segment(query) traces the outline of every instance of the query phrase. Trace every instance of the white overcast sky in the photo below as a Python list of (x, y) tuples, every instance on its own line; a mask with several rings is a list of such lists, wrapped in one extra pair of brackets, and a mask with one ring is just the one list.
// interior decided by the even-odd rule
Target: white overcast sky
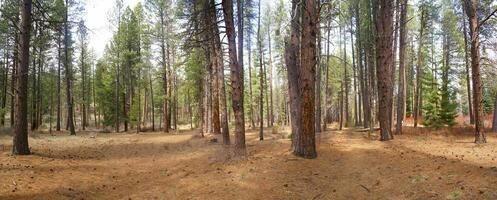
[[(109, 12), (113, 9), (116, 0), (85, 0), (85, 12), (86, 14), (85, 19), (87, 27), (91, 30), (90, 33), (90, 45), (94, 50), (97, 57), (101, 57), (104, 51), (105, 46), (110, 40), (112, 38), (113, 32), (112, 28), (108, 19)], [(124, 0), (124, 7), (128, 6), (133, 7), (139, 2), (143, 2), (143, 0)]]
[[(104, 51), (105, 47), (108, 43), (112, 37), (114, 31), (110, 24), (108, 17), (110, 12), (113, 10), (115, 4), (115, 0), (84, 0), (85, 4), (85, 16), (84, 18), (87, 26), (90, 30), (90, 47), (93, 48), (96, 54), (97, 58), (101, 57)], [(144, 0), (123, 0), (124, 8), (128, 6), (133, 7), (140, 1), (143, 5)], [(261, 10), (263, 10), (266, 6), (274, 4), (276, 2), (273, 0), (261, 0)]]

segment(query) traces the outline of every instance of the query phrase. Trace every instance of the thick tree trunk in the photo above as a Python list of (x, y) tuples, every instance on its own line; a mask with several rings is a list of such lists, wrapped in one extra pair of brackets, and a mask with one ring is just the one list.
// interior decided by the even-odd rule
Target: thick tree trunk
[(295, 155), (307, 158), (317, 158), (315, 139), (315, 90), (316, 56), (317, 26), (319, 13), (316, 4), (315, 0), (301, 2), (304, 10), (302, 13), (302, 20), (301, 59), (301, 66), (299, 70), (300, 75), (299, 80), (300, 110), (302, 116), (300, 124), (302, 127), (301, 135), (293, 152)]
[(375, 18), (376, 32), (376, 45), (377, 53), (376, 57), (377, 63), (377, 67), (376, 72), (378, 84), (378, 112), (380, 127), (380, 141), (386, 141), (392, 139), (390, 117), (391, 113), (390, 110), (392, 105), (393, 99), (391, 94), (393, 89), (392, 76), (391, 77), (393, 66), (392, 36), (393, 30), (393, 0), (379, 0), (377, 10), (377, 17)]
[(291, 31), (290, 40), (285, 42), (285, 59), (287, 67), (287, 75), (289, 91), (289, 100), (290, 106), (289, 110), (290, 114), (290, 121), (292, 133), (292, 149), (294, 152), (299, 150), (300, 143), (301, 131), (301, 127), (300, 123), (301, 119), (300, 105), (299, 84), (300, 52), (301, 20), (301, 7), (299, 4), (300, 0), (292, 0), (292, 10)]
[(31, 16), (32, 0), (23, 0), (21, 7), (20, 41), (19, 46), (20, 53), (19, 54), (19, 69), (17, 73), (17, 83), (16, 102), (15, 109), (16, 107), (15, 118), (15, 126), (13, 130), (13, 142), (12, 153), (15, 155), (26, 155), (30, 154), (29, 143), (28, 145), (27, 112), (28, 82), (29, 60), (30, 35), (31, 31)]
[[(222, 1), (224, 17), (225, 21), (229, 47), (229, 57), (231, 72), (232, 98), (232, 103), (235, 119), (235, 154), (239, 156), (246, 156), (245, 137), (245, 124), (244, 120), (243, 97), (243, 80), (244, 82), (243, 73), (243, 62), (238, 63), (237, 54), (236, 44), (235, 39), (235, 29), (233, 17), (233, 4), (232, 0), (224, 0)], [(243, 19), (239, 16), (243, 16), (243, 10), (244, 9), (239, 9), (238, 17), (238, 21), (239, 31), (238, 30), (239, 38), (238, 49), (243, 49)], [(237, 3), (242, 8), (241, 4), (241, 0), (238, 0)], [(241, 50), (239, 57), (243, 57), (243, 54)]]
[(405, 107), (406, 87), (405, 80), (406, 78), (405, 73), (405, 69), (406, 37), (407, 33), (406, 28), (407, 6), (407, 0), (402, 0), (400, 11), (400, 30), (399, 37), (400, 35), (399, 44), (399, 71), (398, 88), (397, 109), (396, 130), (396, 134), (402, 134), (402, 130), (403, 122), (405, 114)]
[(473, 106), (475, 125), (475, 143), (479, 144), (482, 143), (486, 143), (486, 137), (484, 132), (483, 115), (483, 106), (482, 85), (480, 71), (480, 52), (479, 29), (479, 24), (477, 16), (477, 8), (478, 0), (465, 0), (466, 4), (466, 13), (469, 19), (470, 32), (471, 40), (471, 56), (473, 88)]

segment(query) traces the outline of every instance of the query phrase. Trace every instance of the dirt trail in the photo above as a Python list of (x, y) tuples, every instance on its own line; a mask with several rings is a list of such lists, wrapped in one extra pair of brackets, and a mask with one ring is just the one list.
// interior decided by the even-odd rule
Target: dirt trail
[(448, 139), (442, 137), (418, 136), (399, 136), (390, 142), (375, 141), (375, 133), (370, 139), (365, 132), (349, 131), (340, 132), (334, 131), (320, 134), (317, 159), (307, 160), (294, 157), (289, 151), (290, 141), (271, 134), (269, 128), (266, 132), (266, 141), (257, 141), (257, 131), (247, 132), (249, 157), (246, 161), (231, 158), (229, 148), (200, 137), (193, 131), (167, 135), (159, 133), (127, 134), (100, 134), (94, 140), (86, 134), (82, 136), (55, 136), (41, 135), (30, 140), (34, 155), (22, 157), (9, 156), (11, 138), (0, 138), (0, 143), (6, 146), (0, 155), (0, 199), (497, 199), (497, 173), (495, 157), (497, 148), (497, 138), (491, 136), (489, 145), (472, 145), (470, 136)]

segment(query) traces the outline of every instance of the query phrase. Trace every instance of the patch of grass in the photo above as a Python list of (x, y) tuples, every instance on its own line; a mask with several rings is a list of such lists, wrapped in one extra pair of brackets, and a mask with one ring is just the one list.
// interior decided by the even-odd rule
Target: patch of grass
[(418, 183), (424, 181), (428, 179), (428, 176), (422, 175), (417, 175), (413, 177), (412, 176), (411, 183)]
[(463, 193), (460, 191), (453, 191), (449, 193), (446, 197), (446, 199), (457, 199), (461, 197)]
[(272, 128), (272, 134), (279, 134), (280, 130), (280, 126), (276, 124), (276, 126), (275, 124)]

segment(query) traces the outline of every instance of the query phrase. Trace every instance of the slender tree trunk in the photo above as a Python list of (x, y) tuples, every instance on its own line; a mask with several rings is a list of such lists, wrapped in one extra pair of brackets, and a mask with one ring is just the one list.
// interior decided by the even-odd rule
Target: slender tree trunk
[[(240, 59), (240, 64), (237, 58), (237, 52), (235, 38), (235, 29), (233, 17), (233, 4), (232, 0), (223, 0), (222, 3), (228, 41), (229, 47), (229, 56), (231, 72), (232, 98), (232, 103), (235, 119), (235, 154), (239, 156), (246, 156), (245, 137), (245, 124), (244, 120), (243, 97), (243, 79), (243, 60)], [(239, 34), (238, 39), (239, 58), (244, 58), (243, 57), (243, 20), (241, 16), (243, 16), (243, 10), (241, 0), (237, 0), (238, 8), (238, 25), (239, 29), (238, 34)]]
[[(470, 119), (470, 124), (474, 124), (475, 123), (474, 119), (474, 115), (472, 101), (473, 101), (471, 93), (471, 89), (470, 70), (470, 64), (468, 54), (468, 41), (466, 20), (467, 19), (463, 18), (463, 26), (464, 46), (465, 64), (466, 80), (466, 84), (468, 103), (468, 108)], [(466, 12), (466, 8), (464, 5), (463, 8), (464, 12)]]
[(469, 19), (469, 23), (471, 40), (471, 55), (472, 57), (471, 62), (472, 66), (473, 94), (473, 106), (475, 125), (475, 143), (479, 144), (482, 143), (486, 143), (486, 137), (484, 131), (483, 116), (483, 106), (482, 85), (480, 71), (480, 52), (479, 29), (480, 25), (478, 21), (477, 14), (477, 10), (478, 0), (465, 0), (466, 4), (466, 13)]
[(255, 129), (255, 124), (253, 103), (253, 99), (252, 80), (252, 56), (251, 43), (250, 34), (247, 40), (248, 40), (247, 49), (248, 47), (248, 72), (249, 78), (248, 76), (249, 95), (249, 108), (251, 124), (251, 128), (254, 129)]
[[(31, 124), (31, 131), (35, 130), (37, 125), (36, 118), (37, 105), (36, 100), (36, 96), (37, 88), (36, 83), (37, 85), (36, 77), (37, 73), (36, 72), (36, 64), (37, 58), (40, 55), (36, 55), (37, 51), (36, 45), (32, 47), (32, 60), (31, 58), (32, 63), (31, 88), (32, 88), (31, 93), (31, 110), (30, 114)], [(34, 23), (33, 28), (33, 33), (35, 38), (37, 37), (38, 29), (39, 26), (38, 23)]]
[(422, 103), (421, 104), (422, 92), (422, 79), (421, 81), (422, 73), (422, 67), (424, 63), (424, 59), (423, 56), (422, 51), (424, 40), (424, 31), (426, 24), (426, 8), (422, 7), (421, 10), (421, 22), (419, 34), (418, 57), (416, 68), (416, 83), (414, 101), (414, 109), (413, 113), (414, 117), (414, 127), (417, 127), (418, 123), (418, 117), (420, 116)]
[(352, 54), (352, 58), (353, 82), (353, 87), (354, 107), (354, 126), (358, 126), (359, 124), (358, 102), (357, 97), (358, 92), (357, 92), (356, 73), (356, 62), (354, 44), (354, 35), (352, 30), (353, 26), (352, 19), (351, 17), (350, 26), (350, 35)]
[[(211, 54), (211, 76), (213, 79), (212, 83), (213, 85), (213, 109), (212, 117), (213, 125), (213, 130), (214, 134), (221, 134), (220, 120), (219, 113), (219, 103), (220, 91), (219, 93), (220, 87), (220, 83), (219, 70), (220, 66), (218, 62), (219, 61), (216, 48), (214, 41), (212, 41), (211, 45), (211, 49), (213, 49), (214, 54)], [(213, 34), (215, 33), (214, 31)]]
[[(17, 82), (17, 73), (19, 70), (19, 52), (18, 48), (14, 48), (13, 57), (13, 65), (11, 75), (11, 99), (10, 104), (11, 102), (10, 108), (11, 106), (10, 117), (10, 125), (15, 128), (15, 111), (17, 107), (16, 102), (16, 100), (17, 96), (15, 95), (17, 86), (16, 84)], [(15, 39), (15, 45), (19, 45), (19, 36), (17, 35), (21, 34), (17, 31), (14, 32), (16, 32)], [(20, 20), (15, 20), (18, 21)]]
[(150, 67), (149, 69), (149, 84), (150, 90), (151, 112), (152, 130), (153, 131), (155, 131), (155, 108), (154, 97), (153, 86), (153, 82), (152, 77), (150, 73)]
[(68, 16), (68, 6), (69, 8), (68, 0), (66, 0), (66, 4), (64, 29), (64, 39), (65, 43), (64, 48), (66, 75), (66, 94), (67, 98), (68, 118), (67, 116), (68, 124), (68, 128), (70, 132), (71, 135), (76, 135), (74, 124), (73, 100), (72, 93), (72, 88), (71, 90), (72, 85), (71, 80), (72, 82), (72, 69), (71, 62), (69, 55), (70, 38)]
[[(220, 95), (221, 117), (221, 131), (223, 138), (223, 142), (225, 145), (229, 145), (230, 143), (229, 129), (228, 122), (228, 116), (226, 94), (225, 84), (224, 69), (224, 63), (223, 61), (221, 41), (219, 35), (219, 27), (215, 26), (214, 32), (215, 36), (215, 51), (217, 51), (217, 55), (216, 58), (218, 63), (219, 69), (218, 71)], [(211, 0), (211, 6), (215, 4), (215, 0)]]
[(492, 132), (497, 132), (497, 95), (496, 95), (494, 103), (494, 110), (493, 114), (492, 127)]
[(407, 0), (402, 0), (400, 11), (400, 22), (399, 57), (399, 71), (398, 88), (397, 109), (396, 130), (396, 134), (402, 134), (402, 130), (403, 122), (405, 114), (405, 107), (406, 87), (405, 78), (406, 80), (405, 71), (405, 64), (406, 42), (406, 37), (407, 33), (406, 28), (407, 6)]
[(164, 95), (163, 106), (162, 116), (163, 114), (163, 120), (162, 118), (164, 125), (163, 132), (168, 133), (169, 131), (169, 127), (167, 126), (168, 122), (167, 116), (169, 115), (167, 114), (168, 108), (168, 99), (166, 98), (168, 93), (168, 80), (167, 73), (168, 69), (166, 61), (166, 49), (165, 28), (165, 15), (163, 10), (160, 10), (160, 32), (161, 44), (160, 42), (161, 54), (161, 59), (163, 71), (163, 89)]
[(82, 87), (81, 85), (82, 93), (82, 120), (82, 130), (85, 130), (87, 125), (87, 121), (86, 102), (86, 77), (85, 58), (85, 51), (84, 46), (86, 45), (82, 44), (86, 41), (82, 41), (85, 39), (82, 39), (81, 50), (80, 54), (81, 64), (81, 73)]
[(1, 108), (3, 111), (2, 116), (0, 116), (0, 124), (1, 126), (5, 126), (5, 114), (6, 110), (7, 94), (8, 75), (9, 67), (9, 52), (7, 49), (4, 55), (5, 60), (4, 67), (3, 71), (5, 75), (2, 74), (3, 77), (2, 82), (3, 87), (2, 88), (2, 95)]
[(260, 9), (261, 5), (261, 1), (259, 0), (258, 9), (258, 14), (257, 35), (257, 42), (259, 55), (258, 56), (260, 72), (259, 73), (260, 81), (260, 85), (259, 92), (260, 90), (259, 103), (259, 121), (260, 125), (259, 130), (259, 140), (263, 140), (264, 139), (263, 130), (263, 123), (264, 100), (263, 102), (264, 94), (264, 73), (265, 75), (263, 64), (263, 56), (262, 45), (260, 29), (261, 17)]
[(30, 152), (28, 141), (27, 118), (27, 99), (29, 62), (30, 32), (31, 34), (31, 16), (32, 0), (23, 0), (21, 7), (20, 41), (19, 46), (20, 53), (18, 58), (20, 63), (17, 75), (17, 85), (16, 99), (15, 126), (13, 130), (13, 142), (12, 153), (15, 155), (28, 155)]
[[(274, 113), (273, 104), (274, 106), (273, 99), (273, 66), (272, 59), (273, 59), (272, 55), (271, 36), (271, 31), (268, 31), (268, 41), (269, 61), (269, 78), (268, 83), (269, 81), (269, 88), (268, 86), (269, 92), (269, 103), (270, 107), (268, 110), (268, 116), (270, 120), (269, 124), (268, 126), (272, 127), (274, 122)], [(271, 30), (270, 26), (269, 25), (269, 30)]]
[(328, 117), (329, 111), (329, 107), (327, 106), (331, 105), (331, 102), (328, 102), (330, 98), (329, 96), (331, 92), (330, 89), (329, 80), (329, 76), (330, 46), (330, 41), (331, 25), (331, 21), (329, 18), (327, 24), (326, 30), (327, 29), (326, 49), (326, 59), (325, 78), (325, 86), (324, 111), (323, 130), (324, 131), (328, 130), (327, 129)]
[(344, 44), (343, 49), (343, 62), (344, 66), (343, 87), (343, 93), (344, 91), (343, 98), (343, 103), (344, 103), (343, 107), (344, 111), (341, 113), (345, 115), (344, 116), (345, 123), (345, 127), (349, 127), (351, 123), (350, 121), (349, 108), (349, 81), (347, 61), (347, 56), (346, 45), (347, 47), (346, 40), (346, 25), (344, 25), (343, 36), (343, 40)]
[[(321, 132), (321, 72), (322, 68), (321, 61), (321, 27), (319, 22), (318, 21), (316, 25), (317, 27), (317, 55), (316, 60), (317, 58), (316, 71), (315, 92), (315, 132)], [(321, 6), (319, 1), (317, 1), (317, 9)]]

